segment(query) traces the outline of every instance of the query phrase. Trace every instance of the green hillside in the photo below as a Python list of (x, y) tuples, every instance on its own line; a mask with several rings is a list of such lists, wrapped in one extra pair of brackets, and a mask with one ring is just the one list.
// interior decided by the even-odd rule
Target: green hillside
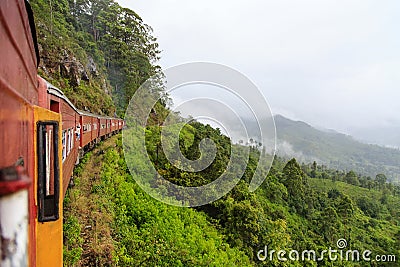
[[(77, 170), (75, 177), (76, 186), (68, 191), (68, 200), (65, 206), (65, 265), (84, 266), (96, 264), (103, 266), (141, 266), (145, 261), (148, 266), (361, 266), (355, 261), (331, 261), (327, 258), (317, 262), (312, 260), (283, 262), (276, 257), (263, 261), (258, 259), (257, 253), (266, 246), (275, 250), (310, 250), (321, 251), (330, 247), (335, 248), (337, 240), (345, 238), (349, 249), (371, 250), (374, 255), (392, 255), (398, 259), (400, 255), (400, 190), (389, 185), (368, 189), (335, 180), (331, 174), (336, 172), (326, 171), (326, 179), (310, 178), (311, 172), (307, 165), (300, 166), (294, 158), (288, 162), (276, 157), (272, 168), (262, 186), (254, 194), (248, 191), (249, 179), (254, 171), (258, 150), (251, 149), (250, 161), (244, 176), (237, 186), (224, 197), (210, 204), (196, 208), (178, 208), (156, 201), (144, 192), (135, 182), (150, 174), (150, 167), (145, 162), (146, 154), (130, 154), (127, 160), (135, 162), (135, 169), (128, 173), (120, 139), (114, 139), (101, 146)], [(198, 123), (193, 123), (180, 134), (180, 142), (187, 142), (183, 152), (188, 158), (200, 141), (194, 136), (214, 138), (221, 154), (209, 170), (195, 174), (187, 173), (170, 166), (161, 153), (156, 158), (157, 146), (147, 145), (148, 153), (159, 173), (172, 182), (191, 186), (210, 182), (223, 166), (225, 137), (212, 128)], [(127, 130), (130, 146), (139, 146), (139, 135), (144, 129), (132, 128)], [(149, 141), (160, 135), (157, 127), (148, 127), (145, 131)], [(384, 265), (374, 263), (370, 266), (397, 266), (395, 262), (389, 262)]]
[[(64, 266), (203, 266), (251, 266), (250, 262), (247, 256), (237, 248), (231, 247), (226, 241), (223, 234), (218, 231), (217, 227), (210, 222), (205, 214), (188, 208), (180, 208), (164, 204), (152, 198), (143, 191), (126, 171), (121, 145), (121, 136), (109, 140), (94, 150), (76, 170), (75, 187), (69, 190), (64, 208), (65, 212), (64, 235)], [(138, 157), (137, 165), (143, 164)]]
[(144, 23), (140, 16), (133, 11), (122, 7), (115, 0), (60, 0), (56, 1), (34, 0), (31, 3), (34, 14), (37, 31), (40, 57), (39, 74), (61, 89), (77, 108), (97, 113), (111, 115), (117, 114), (123, 116), (125, 108), (136, 89), (148, 78), (161, 70), (156, 63), (159, 58), (158, 44), (153, 36), (151, 27)]
[[(218, 130), (193, 120), (179, 131), (181, 124), (160, 127), (169, 111), (161, 100), (154, 107), (155, 112), (145, 125), (129, 125), (124, 134), (132, 153), (124, 155), (121, 136), (107, 140), (85, 157), (74, 173), (74, 187), (68, 189), (64, 205), (64, 266), (366, 266), (397, 266), (400, 255), (400, 187), (387, 182), (386, 176), (394, 179), (399, 172), (399, 151), (361, 144), (346, 136), (318, 131), (303, 123), (277, 118), (278, 137), (282, 138), (298, 153), (323, 160), (330, 168), (318, 162), (307, 161), (299, 165), (305, 158), (286, 160), (277, 156), (268, 175), (266, 166), (261, 166), (266, 179), (257, 192), (249, 192), (248, 188), (257, 167), (260, 152), (257, 148), (234, 144)], [(140, 84), (153, 74), (161, 74), (157, 64), (159, 49), (151, 29), (134, 11), (122, 7), (113, 0), (64, 0), (56, 1), (34, 0), (30, 2), (34, 10), (41, 56), (40, 74), (64, 91), (77, 107), (104, 114), (123, 113), (130, 99)], [(177, 208), (152, 199), (137, 183), (150, 177), (152, 168), (169, 181), (177, 185), (190, 187), (208, 184), (223, 174), (229, 176), (244, 167), (235, 161), (230, 173), (225, 171), (232, 151), (239, 152), (248, 162), (239, 183), (229, 192), (217, 201), (195, 208)], [(338, 239), (346, 239), (348, 249), (371, 250), (373, 256), (390, 254), (392, 260), (384, 264), (373, 262), (336, 261), (325, 257), (318, 261), (312, 259), (284, 261), (276, 256), (263, 260), (260, 253), (267, 246), (271, 251), (312, 250), (319, 252), (331, 248), (337, 248)], [(167, 149), (179, 149), (186, 158), (196, 160), (202, 156), (199, 148), (202, 140), (206, 138), (213, 140), (217, 153), (211, 165), (199, 172), (188, 172), (174, 166), (160, 149), (162, 127), (179, 137), (178, 144), (166, 139)], [(140, 153), (141, 135), (145, 135), (145, 148), (152, 163), (147, 163), (146, 153)], [(176, 195), (174, 201), (192, 201), (191, 196)], [(148, 93), (163, 96), (162, 87)], [(375, 180), (362, 174), (377, 175)], [(150, 189), (161, 184), (147, 184)], [(249, 156), (245, 157), (245, 150), (249, 150)], [(135, 166), (128, 171), (128, 164)]]
[(333, 168), (350, 171), (353, 170), (361, 174), (373, 177), (380, 173), (384, 173), (391, 182), (400, 182), (400, 150), (396, 149), (382, 147), (377, 145), (370, 145), (359, 142), (347, 135), (333, 132), (326, 132), (318, 130), (303, 122), (299, 121), (293, 121), (277, 114), (275, 121), (277, 129), (278, 149), (278, 153), (288, 156), (296, 156), (306, 162), (311, 162), (315, 160), (319, 163), (326, 165)]

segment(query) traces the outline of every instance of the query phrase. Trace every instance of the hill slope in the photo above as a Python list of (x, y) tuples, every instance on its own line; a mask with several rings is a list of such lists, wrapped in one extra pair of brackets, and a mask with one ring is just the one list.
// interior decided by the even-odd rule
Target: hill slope
[(371, 145), (362, 143), (357, 141), (350, 136), (333, 132), (325, 132), (317, 129), (303, 122), (290, 120), (280, 115), (276, 115), (275, 120), (277, 131), (277, 146), (279, 155), (295, 157), (303, 161), (315, 161), (333, 168), (356, 171), (362, 174), (374, 177), (379, 173), (385, 173), (391, 181), (400, 182), (400, 150), (381, 147), (377, 145)]
[(32, 0), (31, 3), (34, 14), (37, 31), (40, 57), (39, 74), (56, 86), (61, 89), (77, 108), (100, 114), (114, 115), (116, 111), (119, 116), (123, 115), (128, 102), (138, 87), (148, 78), (161, 70), (155, 63), (159, 58), (158, 44), (152, 34), (152, 30), (134, 11), (121, 7), (115, 0), (94, 0), (76, 1), (62, 0), (58, 1)]
[[(102, 143), (86, 156), (75, 172), (75, 187), (69, 190), (64, 206), (64, 266), (211, 266), (252, 266), (246, 254), (237, 248), (232, 247), (227, 243), (217, 227), (208, 221), (205, 214), (192, 209), (182, 208), (167, 205), (154, 199), (142, 191), (126, 171), (121, 145), (121, 135), (117, 135)], [(139, 158), (137, 164), (142, 164)]]

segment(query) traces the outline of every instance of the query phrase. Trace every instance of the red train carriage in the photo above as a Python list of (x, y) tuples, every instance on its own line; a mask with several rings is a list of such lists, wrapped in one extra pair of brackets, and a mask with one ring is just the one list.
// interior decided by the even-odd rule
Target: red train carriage
[(106, 118), (106, 137), (110, 136), (111, 130), (111, 120), (110, 118)]
[(117, 120), (118, 126), (117, 125), (119, 131), (120, 130), (122, 129), (122, 124), (120, 119)]
[(122, 119), (118, 119), (118, 130), (122, 130), (124, 126), (124, 121)]
[(93, 134), (95, 130), (95, 125), (97, 125), (97, 118), (91, 114), (83, 111), (79, 111), (80, 121), (80, 134), (81, 132), (80, 140), (80, 146), (83, 148), (89, 145), (95, 137), (96, 135)]
[[(0, 1), (0, 56), (1, 60), (0, 69), (0, 195), (0, 226), (1, 230), (0, 245), (0, 251), (5, 251), (9, 248), (9, 253), (1, 253), (0, 266), (21, 263), (33, 263), (35, 259), (35, 244), (30, 243), (30, 250), (26, 245), (28, 241), (36, 239), (35, 232), (35, 224), (34, 220), (36, 212), (33, 204), (35, 196), (32, 190), (32, 178), (35, 174), (34, 147), (34, 105), (38, 104), (37, 82), (36, 70), (38, 63), (38, 59), (33, 40), (34, 36), (31, 32), (30, 27), (32, 14), (25, 5), (23, 1), (16, 2)], [(9, 246), (3, 240), (10, 241)], [(17, 209), (20, 213), (14, 213)], [(9, 222), (13, 223), (6, 227)]]
[(0, 247), (1, 254), (0, 261), (0, 266), (62, 266), (62, 210), (59, 178), (62, 174), (58, 144), (60, 137), (61, 115), (39, 106), (39, 89), (46, 84), (37, 77), (38, 54), (36, 47), (33, 17), (28, 3), (23, 1), (2, 0), (0, 4), (0, 38), (1, 42), (0, 55), (0, 146), (1, 150), (0, 167), (0, 226), (1, 230)]
[(94, 145), (100, 141), (100, 137), (99, 132), (101, 126), (98, 117), (98, 115), (94, 114), (84, 111), (78, 110), (80, 117), (80, 121), (82, 126), (81, 130), (81, 134), (82, 136), (80, 145), (85, 151), (92, 148)]
[(100, 126), (99, 133), (99, 137), (103, 140), (105, 139), (107, 132), (107, 119), (108, 118), (99, 116), (98, 118), (98, 122)]
[[(19, 0), (0, 0), (0, 148), (0, 266), (62, 266), (62, 201), (80, 151), (97, 142), (100, 137), (105, 138), (123, 127), (123, 120), (78, 111), (61, 90), (48, 83), (37, 75), (38, 55), (33, 18), (28, 1)], [(114, 125), (118, 121), (118, 128)]]
[(111, 132), (114, 134), (116, 132), (117, 128), (117, 121), (114, 117), (112, 120), (111, 118)]
[(61, 141), (61, 154), (63, 173), (62, 181), (63, 187), (63, 196), (65, 194), (76, 163), (79, 155), (79, 135), (75, 135), (79, 126), (79, 115), (75, 107), (64, 94), (61, 90), (46, 82), (46, 89), (39, 91), (40, 99), (46, 100), (40, 105), (54, 112), (62, 114)]
[(119, 131), (119, 119), (117, 118), (112, 119), (114, 120), (114, 125), (113, 132), (116, 133)]

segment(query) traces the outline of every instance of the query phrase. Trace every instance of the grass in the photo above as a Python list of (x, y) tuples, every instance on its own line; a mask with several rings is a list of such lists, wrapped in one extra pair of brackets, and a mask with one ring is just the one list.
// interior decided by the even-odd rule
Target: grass
[(64, 201), (64, 266), (108, 266), (112, 265), (112, 253), (114, 250), (114, 245), (111, 233), (111, 225), (113, 221), (113, 211), (108, 209), (106, 203), (110, 201), (106, 196), (98, 194), (93, 194), (93, 192), (100, 182), (101, 168), (104, 151), (113, 146), (114, 146), (117, 137), (115, 136), (102, 143), (84, 157), (74, 171), (74, 180), (75, 186), (67, 190), (67, 195)]

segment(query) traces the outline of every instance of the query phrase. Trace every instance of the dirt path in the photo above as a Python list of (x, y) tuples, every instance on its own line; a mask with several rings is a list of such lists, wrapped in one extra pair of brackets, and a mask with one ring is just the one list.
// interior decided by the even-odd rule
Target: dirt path
[(81, 236), (83, 240), (83, 244), (81, 244), (83, 251), (80, 259), (75, 266), (112, 266), (112, 262), (113, 240), (111, 236), (110, 226), (113, 220), (112, 215), (103, 204), (102, 196), (94, 192), (101, 181), (101, 167), (103, 160), (103, 154), (109, 148), (114, 146), (118, 135), (108, 139), (98, 146), (94, 148), (91, 155), (79, 176), (74, 178), (75, 186), (69, 190), (70, 203), (64, 207), (64, 217), (71, 216), (77, 218), (80, 226)]

